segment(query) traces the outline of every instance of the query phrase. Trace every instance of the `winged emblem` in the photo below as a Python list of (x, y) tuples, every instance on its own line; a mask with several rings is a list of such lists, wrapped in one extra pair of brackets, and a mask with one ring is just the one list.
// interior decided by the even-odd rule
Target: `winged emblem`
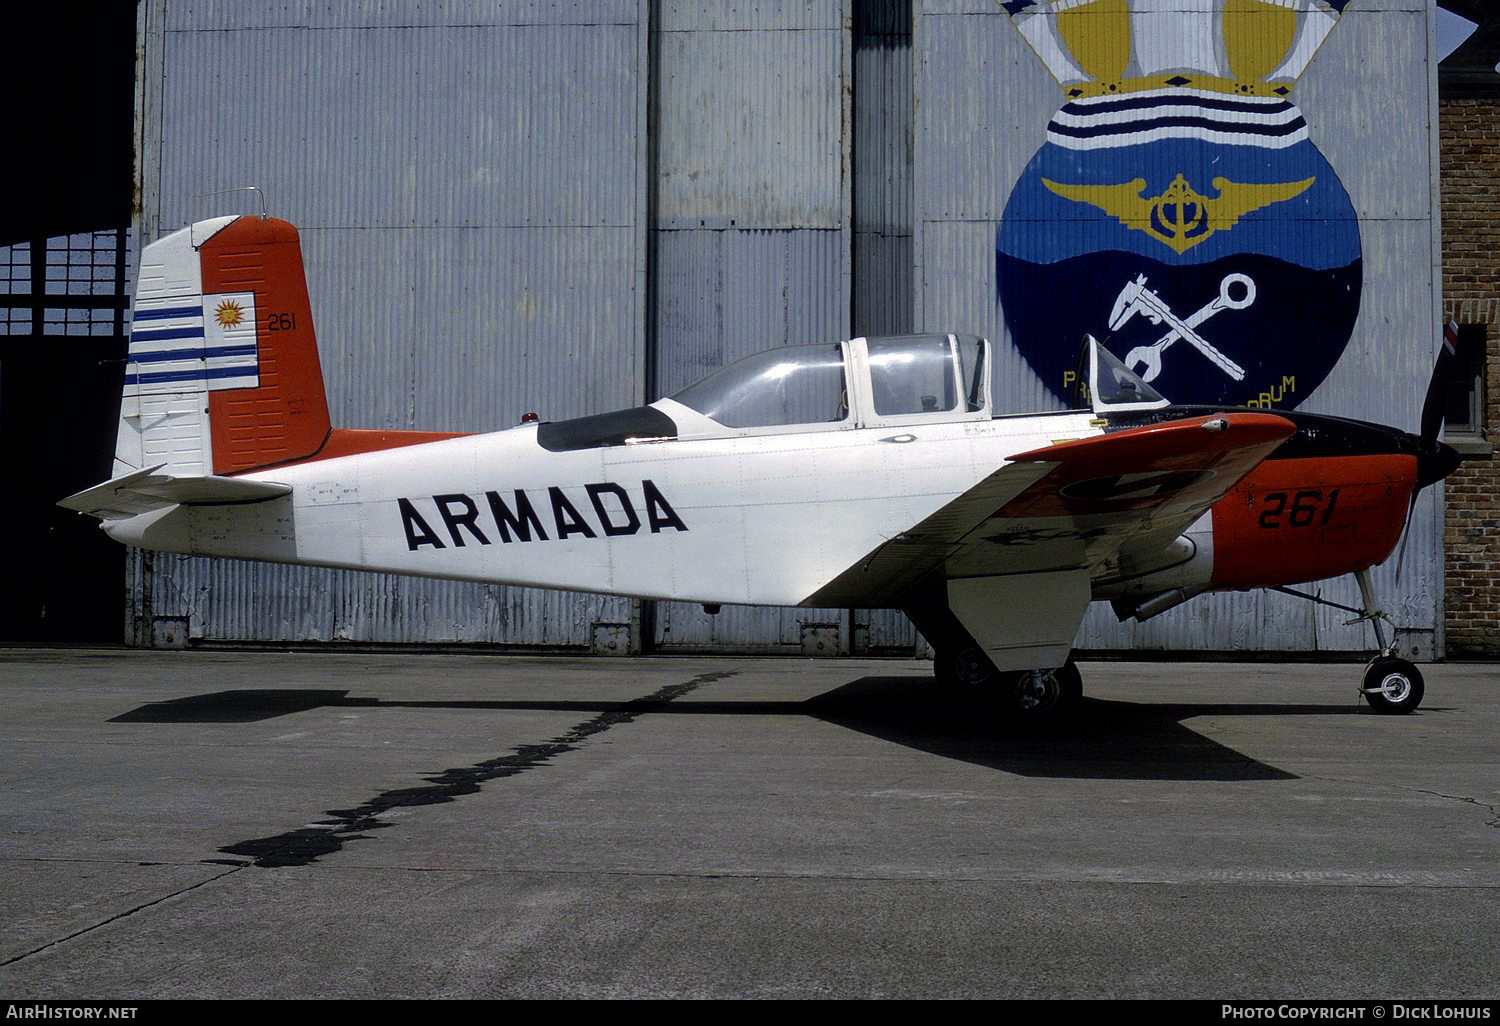
[(1217, 232), (1231, 230), (1247, 213), (1297, 197), (1317, 180), (1315, 176), (1289, 183), (1236, 183), (1221, 177), (1213, 177), (1211, 185), (1219, 194), (1209, 197), (1195, 191), (1179, 172), (1165, 190), (1155, 197), (1143, 196), (1147, 183), (1142, 177), (1116, 185), (1077, 185), (1056, 182), (1043, 178), (1042, 182), (1052, 192), (1067, 199), (1100, 208), (1129, 228), (1144, 232), (1181, 254)]

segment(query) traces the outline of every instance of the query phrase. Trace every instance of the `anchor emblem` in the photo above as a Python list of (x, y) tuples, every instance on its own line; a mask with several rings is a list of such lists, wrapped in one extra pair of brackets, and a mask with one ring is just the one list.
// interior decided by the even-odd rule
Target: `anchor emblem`
[(1178, 174), (1174, 180), (1162, 194), (1151, 201), (1150, 218), (1152, 233), (1179, 251), (1196, 242), (1200, 237), (1213, 230), (1207, 223), (1207, 199), (1194, 191), (1182, 175)]

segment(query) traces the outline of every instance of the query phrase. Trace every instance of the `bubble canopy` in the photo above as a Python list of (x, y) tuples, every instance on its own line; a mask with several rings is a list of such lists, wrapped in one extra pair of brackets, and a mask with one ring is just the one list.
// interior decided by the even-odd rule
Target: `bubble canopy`
[(779, 347), (758, 353), (727, 366), (672, 396), (673, 400), (727, 427), (742, 428), (836, 422), (848, 418), (846, 359), (841, 344)]
[(928, 334), (854, 340), (850, 343), (791, 346), (762, 351), (725, 367), (670, 398), (725, 427), (744, 429), (847, 422), (851, 416), (850, 388), (851, 356), (863, 356), (875, 418), (893, 418), (972, 414), (986, 409), (988, 389), (987, 343), (974, 336)]

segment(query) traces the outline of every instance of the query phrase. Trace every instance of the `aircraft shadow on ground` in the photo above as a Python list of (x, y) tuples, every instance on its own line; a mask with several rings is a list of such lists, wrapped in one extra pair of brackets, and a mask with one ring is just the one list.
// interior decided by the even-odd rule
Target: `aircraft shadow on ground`
[[(1087, 698), (1069, 723), (1043, 728), (1010, 720), (995, 701), (957, 698), (937, 691), (928, 677), (863, 677), (803, 701), (709, 700), (683, 698), (639, 710), (650, 715), (807, 716), (913, 749), (1018, 775), (1066, 778), (1208, 780), (1295, 780), (1295, 775), (1235, 751), (1185, 726), (1182, 721), (1197, 716), (1344, 716), (1350, 713), (1341, 706), (1231, 703), (1144, 703)], [(249, 689), (210, 693), (144, 705), (110, 720), (117, 723), (252, 723), (322, 708), (422, 708), (488, 711), (546, 711), (600, 714), (631, 707), (633, 703), (568, 700), (521, 700), (499, 701), (441, 700), (395, 701), (351, 696), (347, 690)]]
[(1182, 721), (1197, 716), (1316, 715), (1345, 714), (1334, 707), (1206, 703), (1140, 703), (1085, 698), (1077, 712), (1066, 723), (1039, 727), (1009, 718), (996, 701), (935, 695), (930, 679), (907, 677), (865, 677), (808, 700), (806, 711), (825, 721), (921, 751), (1023, 776), (1065, 778), (1173, 780), (1296, 780), (1296, 775), (1258, 761), (1186, 727)]

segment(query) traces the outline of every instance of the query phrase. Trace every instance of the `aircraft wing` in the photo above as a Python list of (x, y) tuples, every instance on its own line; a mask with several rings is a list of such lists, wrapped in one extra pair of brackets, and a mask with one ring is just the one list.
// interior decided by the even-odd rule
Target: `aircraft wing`
[(1165, 547), (1296, 430), (1290, 421), (1270, 414), (1228, 413), (1150, 425), (1057, 444), (1020, 454), (924, 520), (879, 546), (805, 601), (814, 606), (896, 606), (904, 593), (936, 571), (950, 580), (1085, 570), (1095, 577), (1108, 575), (1124, 547), (1137, 555), (1154, 547)]
[(125, 518), (178, 504), (197, 505), (233, 504), (262, 501), (292, 493), (291, 487), (280, 483), (207, 475), (174, 475), (162, 472), (163, 464), (123, 475), (60, 500), (58, 505), (108, 520)]

